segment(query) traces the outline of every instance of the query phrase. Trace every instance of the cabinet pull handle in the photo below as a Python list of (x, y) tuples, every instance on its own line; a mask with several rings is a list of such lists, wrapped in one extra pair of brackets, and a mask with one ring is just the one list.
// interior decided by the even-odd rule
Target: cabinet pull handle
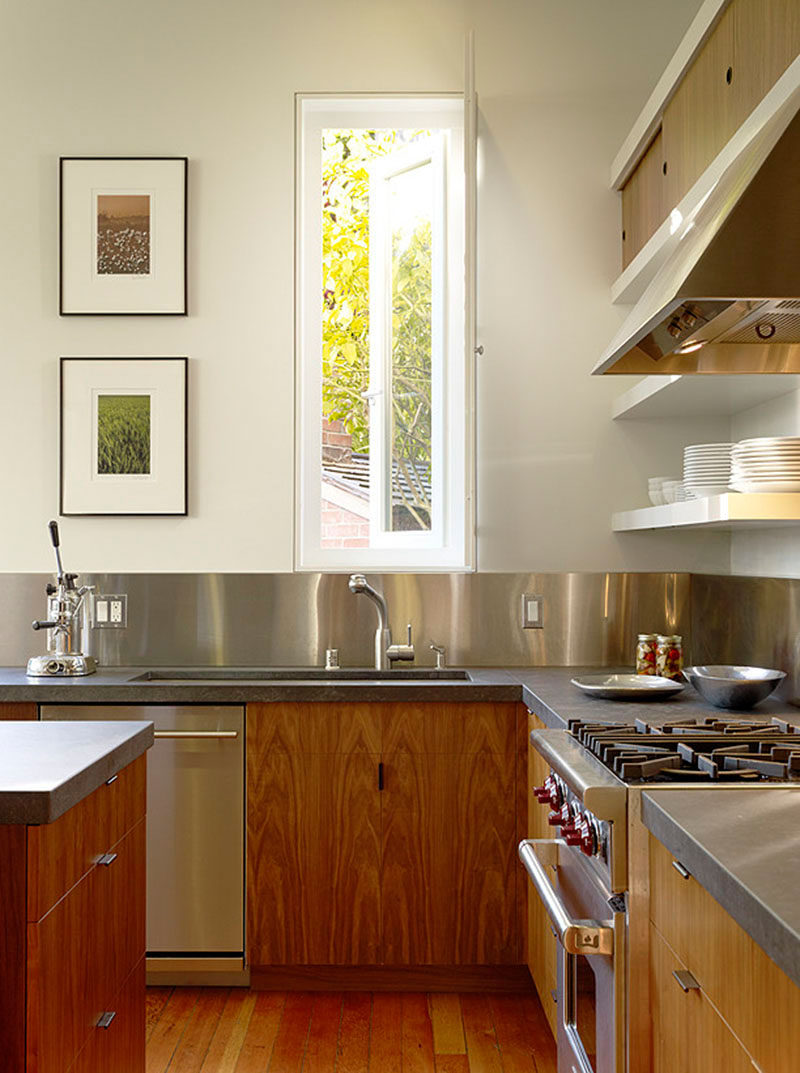
[(700, 990), (700, 985), (698, 982), (688, 970), (675, 970), (671, 973), (685, 993), (691, 990)]
[(97, 1027), (105, 1029), (109, 1028), (116, 1015), (116, 1011), (105, 1011), (100, 1017), (97, 1022)]
[(678, 873), (683, 879), (687, 879), (691, 877), (691, 873), (677, 860), (672, 860), (671, 865)]
[(153, 736), (157, 739), (176, 739), (181, 740), (202, 739), (206, 740), (227, 739), (234, 739), (238, 737), (238, 731), (205, 731), (155, 730)]
[(110, 866), (117, 857), (117, 853), (109, 853), (111, 852), (102, 854), (98, 859), (97, 863), (106, 867)]
[(384, 786), (384, 767), (383, 762), (379, 762), (378, 767), (378, 790), (383, 792)]
[(119, 778), (118, 774), (115, 774), (112, 776), (107, 780), (106, 781), (106, 785), (109, 786), (113, 784)]

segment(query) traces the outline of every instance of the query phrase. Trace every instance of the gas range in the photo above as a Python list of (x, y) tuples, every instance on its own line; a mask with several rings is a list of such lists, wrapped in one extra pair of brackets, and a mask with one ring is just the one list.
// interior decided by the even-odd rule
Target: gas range
[[(800, 787), (800, 720), (727, 718), (722, 715), (650, 725), (641, 719), (624, 725), (570, 720), (567, 730), (533, 730), (530, 741), (549, 767), (548, 777), (532, 792), (546, 813), (553, 837), (528, 839), (520, 843), (519, 856), (558, 939), (558, 1073), (591, 1070), (595, 1073), (640, 1073), (642, 1055), (649, 1054), (649, 1012), (646, 986), (649, 936), (649, 835), (641, 820), (641, 795), (649, 789), (684, 791), (693, 788), (737, 789), (769, 785)], [(589, 968), (593, 977), (591, 1015), (582, 1016), (579, 1008)], [(593, 1026), (598, 1045), (596, 1055), (581, 1032), (582, 1020)]]
[(625, 784), (676, 783), (707, 786), (714, 783), (800, 783), (800, 728), (780, 719), (768, 721), (728, 720), (710, 717), (702, 720), (685, 720), (654, 726), (638, 719), (634, 724), (610, 725), (571, 720), (568, 726), (569, 733), (598, 759), (606, 768)]

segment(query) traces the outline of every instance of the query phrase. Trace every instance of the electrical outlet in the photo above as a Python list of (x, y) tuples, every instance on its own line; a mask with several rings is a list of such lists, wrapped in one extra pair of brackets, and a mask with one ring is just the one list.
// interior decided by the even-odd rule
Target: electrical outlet
[(127, 624), (127, 594), (95, 594), (93, 604), (93, 625), (97, 628), (125, 628)]
[(544, 625), (543, 618), (543, 596), (526, 593), (522, 595), (521, 604), (521, 625), (523, 629), (543, 629)]

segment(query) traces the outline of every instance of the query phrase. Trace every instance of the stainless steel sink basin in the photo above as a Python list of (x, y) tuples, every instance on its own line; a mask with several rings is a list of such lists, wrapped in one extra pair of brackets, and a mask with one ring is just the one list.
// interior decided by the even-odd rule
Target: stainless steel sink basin
[(341, 668), (334, 671), (317, 668), (252, 668), (204, 667), (200, 668), (164, 668), (152, 669), (129, 679), (133, 682), (220, 681), (224, 682), (307, 681), (470, 681), (468, 672), (460, 670), (425, 668), (379, 670), (368, 668)]

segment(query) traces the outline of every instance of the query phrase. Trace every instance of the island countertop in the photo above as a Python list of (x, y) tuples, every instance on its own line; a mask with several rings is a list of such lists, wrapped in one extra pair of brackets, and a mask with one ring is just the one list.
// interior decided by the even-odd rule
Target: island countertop
[(11, 720), (0, 722), (0, 824), (40, 825), (52, 822), (145, 752), (154, 741), (153, 723), (144, 721), (106, 722), (48, 722)]

